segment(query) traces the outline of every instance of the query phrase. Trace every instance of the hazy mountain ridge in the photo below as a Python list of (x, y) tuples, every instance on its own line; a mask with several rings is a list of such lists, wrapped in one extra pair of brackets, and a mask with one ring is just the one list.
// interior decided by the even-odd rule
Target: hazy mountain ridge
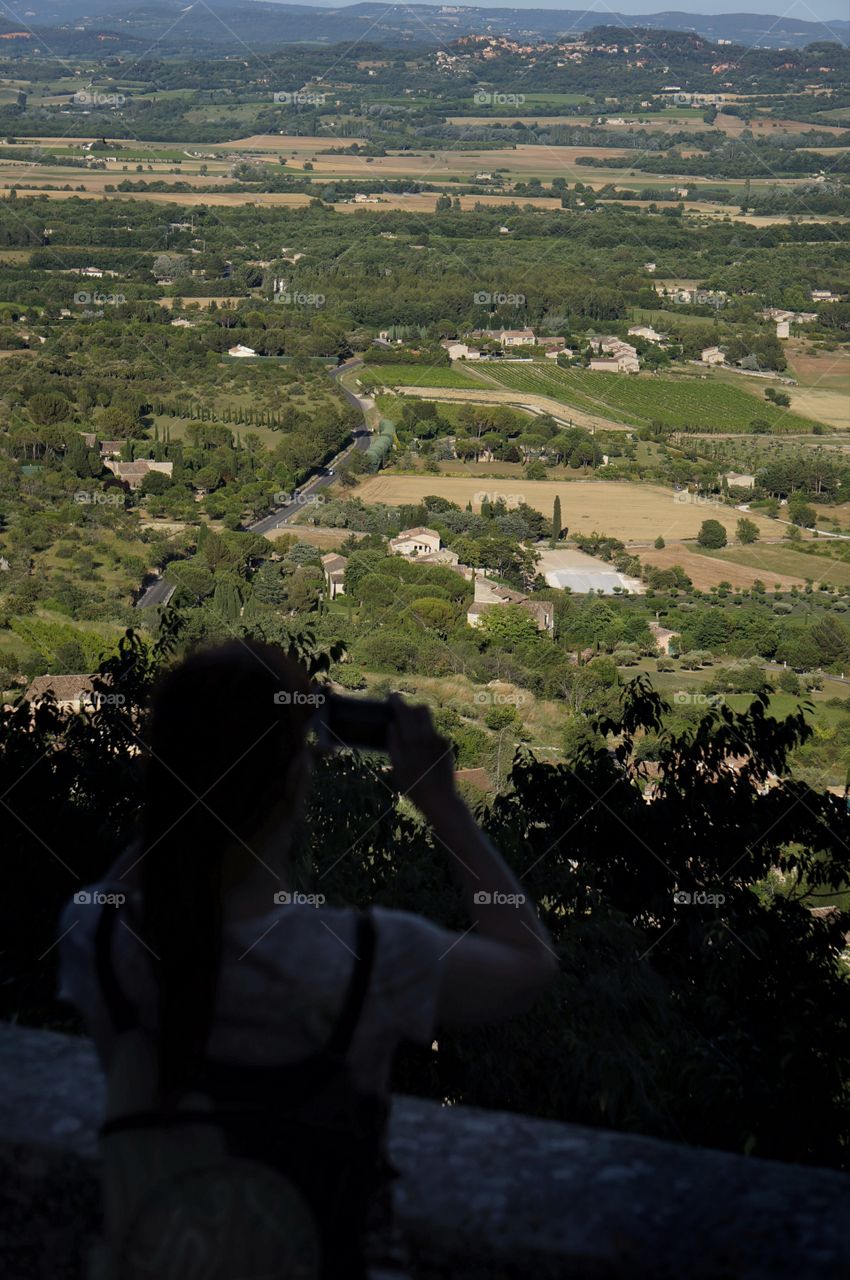
[[(20, 23), (8, 10), (0, 23), (0, 32), (22, 32), (15, 50), (37, 45), (39, 39), (65, 50), (87, 47), (87, 41), (97, 37), (103, 45), (153, 39), (169, 47), (190, 39), (198, 46), (237, 45), (244, 42), (329, 44), (367, 38), (371, 44), (437, 46), (468, 35), (497, 35), (528, 42), (548, 41), (600, 28), (603, 15), (588, 10), (513, 9), (440, 5), (399, 6), (370, 2), (332, 8), (270, 3), (265, 0), (233, 0), (229, 4), (195, 5), (172, 0), (141, 4), (119, 0), (35, 0), (20, 12)], [(604, 14), (604, 26), (698, 34), (710, 40), (766, 47), (802, 47), (822, 40), (850, 44), (850, 22), (807, 22), (788, 17), (748, 14), (702, 15), (673, 11), (642, 15)]]

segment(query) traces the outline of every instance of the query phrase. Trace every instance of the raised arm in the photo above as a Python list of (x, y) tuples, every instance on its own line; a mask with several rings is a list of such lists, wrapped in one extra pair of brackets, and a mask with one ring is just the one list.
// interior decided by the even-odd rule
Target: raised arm
[(558, 963), (548, 936), (525, 889), (478, 826), (455, 787), (451, 745), (437, 734), (427, 707), (411, 707), (395, 697), (395, 719), (390, 734), (390, 752), (397, 785), (429, 822), (465, 897), (472, 924), (467, 932), (457, 934), (447, 953), (439, 1007), (439, 1020), (465, 1023), (490, 1021), (523, 1011), (554, 977)]

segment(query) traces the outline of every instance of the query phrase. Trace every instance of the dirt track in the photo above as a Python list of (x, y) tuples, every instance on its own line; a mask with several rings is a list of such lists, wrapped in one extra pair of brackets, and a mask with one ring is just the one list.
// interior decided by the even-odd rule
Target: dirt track
[(491, 390), (482, 384), (481, 390), (446, 388), (432, 388), (416, 386), (403, 386), (395, 389), (400, 393), (421, 398), (457, 403), (502, 404), (518, 407), (529, 407), (552, 415), (562, 420), (572, 419), (574, 424), (584, 427), (601, 427), (607, 430), (632, 431), (631, 427), (582, 412), (549, 397), (508, 390)]

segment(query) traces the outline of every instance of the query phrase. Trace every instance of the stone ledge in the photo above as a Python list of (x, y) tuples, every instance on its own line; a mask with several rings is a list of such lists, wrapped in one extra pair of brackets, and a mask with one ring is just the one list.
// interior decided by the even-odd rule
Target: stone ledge
[[(633, 1136), (464, 1107), (447, 1109), (420, 1098), (400, 1097), (395, 1100), (390, 1139), (391, 1157), (401, 1172), (396, 1194), (399, 1222), (411, 1242), (416, 1280), (526, 1280), (825, 1280), (850, 1275), (850, 1239), (842, 1225), (850, 1188), (850, 1177), (835, 1172), (745, 1158)], [(0, 1270), (7, 1280), (80, 1280), (81, 1258), (97, 1220), (96, 1130), (104, 1087), (89, 1040), (6, 1025), (1, 1027), (0, 1158)]]

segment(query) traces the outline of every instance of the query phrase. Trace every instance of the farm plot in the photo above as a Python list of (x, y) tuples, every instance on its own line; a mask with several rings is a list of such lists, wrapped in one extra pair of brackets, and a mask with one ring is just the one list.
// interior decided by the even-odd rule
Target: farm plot
[(457, 368), (453, 367), (406, 364), (369, 365), (359, 371), (358, 377), (363, 387), (370, 388), (377, 386), (399, 386), (474, 389), (481, 391), (481, 384)]
[(538, 362), (532, 365), (487, 365), (486, 378), (511, 389), (551, 396), (565, 404), (638, 426), (657, 421), (670, 428), (703, 431), (747, 432), (755, 419), (762, 419), (775, 433), (812, 430), (813, 420), (779, 409), (740, 388), (709, 379), (622, 375), (578, 369), (562, 369)]
[[(556, 496), (561, 500), (563, 520), (571, 532), (601, 532), (631, 543), (651, 545), (660, 533), (665, 539), (695, 538), (705, 518), (719, 519), (731, 539), (741, 512), (724, 505), (680, 501), (682, 496), (656, 485), (601, 480), (531, 481), (524, 478), (501, 480), (471, 476), (408, 476), (383, 472), (360, 483), (355, 494), (366, 503), (385, 503), (391, 505), (414, 505), (433, 493), (465, 507), (468, 501), (476, 511), (485, 499), (493, 502), (503, 499), (510, 508), (524, 502), (549, 517)], [(753, 512), (752, 517), (764, 538), (777, 531), (774, 523)], [(849, 572), (850, 566), (840, 566)]]

